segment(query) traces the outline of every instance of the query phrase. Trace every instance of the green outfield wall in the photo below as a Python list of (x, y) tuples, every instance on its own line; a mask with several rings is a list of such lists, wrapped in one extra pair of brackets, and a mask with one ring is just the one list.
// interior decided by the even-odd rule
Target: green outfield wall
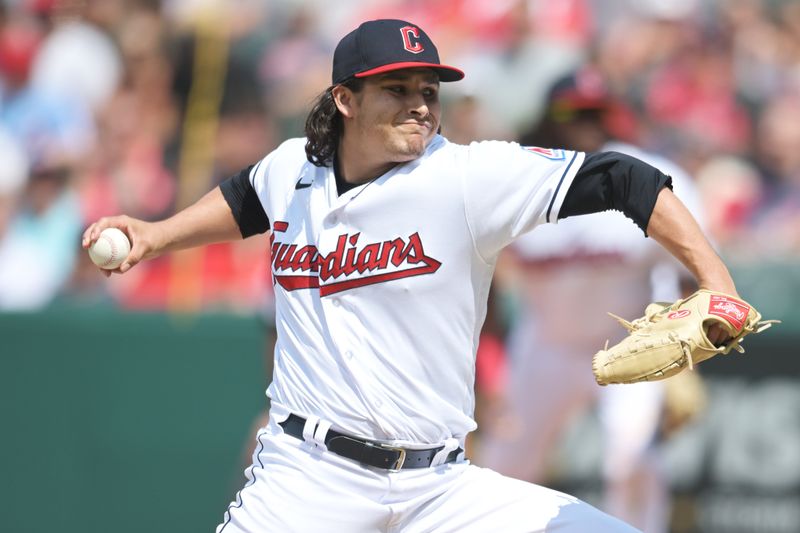
[(253, 442), (253, 423), (266, 409), (265, 329), (256, 318), (218, 315), (170, 316), (159, 314), (124, 314), (111, 310), (56, 309), (44, 313), (0, 315), (0, 506), (3, 510), (0, 530), (17, 533), (89, 533), (194, 532), (213, 531), (244, 479), (242, 472)]

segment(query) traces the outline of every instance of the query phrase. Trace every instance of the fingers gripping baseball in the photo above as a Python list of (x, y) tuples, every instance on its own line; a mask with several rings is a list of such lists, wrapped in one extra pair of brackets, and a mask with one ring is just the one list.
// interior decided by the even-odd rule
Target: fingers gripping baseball
[(95, 244), (100, 238), (104, 230), (115, 228), (121, 231), (127, 238), (130, 243), (129, 251), (123, 259), (104, 265), (99, 263), (98, 266), (105, 275), (109, 276), (113, 273), (125, 273), (141, 261), (156, 256), (152, 228), (153, 224), (122, 215), (124, 216), (106, 217), (102, 218), (89, 226), (83, 234), (82, 247), (92, 254)]

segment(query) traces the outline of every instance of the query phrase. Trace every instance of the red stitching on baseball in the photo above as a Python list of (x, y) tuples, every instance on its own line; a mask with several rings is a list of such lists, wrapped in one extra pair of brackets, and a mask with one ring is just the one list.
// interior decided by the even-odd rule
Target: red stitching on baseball
[(100, 237), (108, 242), (110, 246), (111, 250), (111, 254), (109, 258), (101, 265), (104, 267), (110, 265), (116, 259), (117, 253), (117, 249), (114, 240), (112, 239), (107, 235), (100, 235)]

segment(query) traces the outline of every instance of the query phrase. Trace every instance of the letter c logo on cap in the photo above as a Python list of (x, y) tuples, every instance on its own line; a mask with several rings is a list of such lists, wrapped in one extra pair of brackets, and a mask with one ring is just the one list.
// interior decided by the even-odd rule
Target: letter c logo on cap
[(400, 29), (402, 36), (404, 45), (404, 49), (412, 53), (418, 54), (424, 50), (424, 48), (419, 40), (419, 29), (413, 26), (406, 26)]

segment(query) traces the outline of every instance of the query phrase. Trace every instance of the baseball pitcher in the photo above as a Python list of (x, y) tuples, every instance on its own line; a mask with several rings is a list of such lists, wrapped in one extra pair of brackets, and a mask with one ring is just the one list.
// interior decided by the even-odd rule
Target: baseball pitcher
[[(634, 529), (573, 497), (473, 466), (463, 453), (465, 436), (474, 429), (474, 356), (496, 258), (503, 247), (534, 227), (570, 216), (610, 209), (620, 210), (681, 260), (705, 288), (736, 295), (735, 283), (685, 208), (669, 190), (670, 178), (649, 165), (620, 154), (523, 147), (506, 141), (455, 145), (440, 134), (440, 83), (461, 80), (464, 72), (441, 63), (434, 43), (418, 25), (400, 20), (367, 21), (341, 39), (333, 55), (332, 85), (322, 93), (307, 118), (305, 139), (292, 139), (173, 217), (153, 224), (123, 216), (100, 219), (85, 231), (83, 245), (88, 248), (104, 227), (119, 227), (131, 238), (132, 250), (117, 272), (126, 273), (140, 261), (169, 251), (271, 231), (271, 266), (275, 287), (277, 335), (269, 424), (260, 431), (247, 482), (225, 513), (217, 532), (311, 531), (498, 532), (529, 531), (620, 532)], [(723, 329), (711, 332), (713, 343), (722, 340)]]

